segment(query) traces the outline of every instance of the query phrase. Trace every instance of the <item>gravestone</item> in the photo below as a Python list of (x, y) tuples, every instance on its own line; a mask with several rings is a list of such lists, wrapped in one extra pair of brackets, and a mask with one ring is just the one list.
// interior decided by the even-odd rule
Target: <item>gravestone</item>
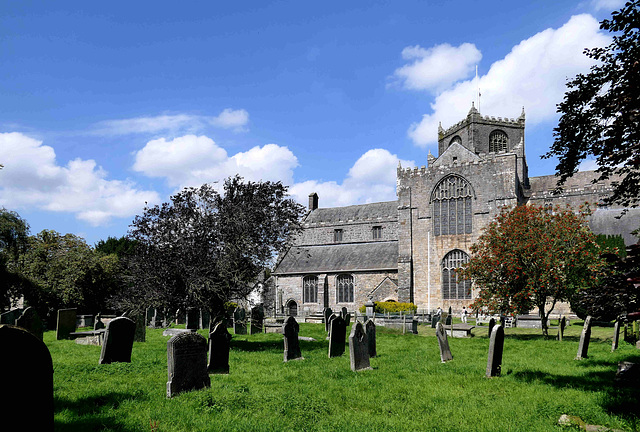
[(344, 354), (345, 348), (346, 328), (346, 324), (343, 318), (339, 316), (331, 315), (333, 317), (330, 322), (329, 349), (329, 358), (340, 356)]
[(500, 315), (500, 324), (503, 328), (504, 329), (506, 325), (506, 316), (504, 315)]
[(349, 326), (351, 322), (351, 319), (352, 317), (350, 313), (346, 313), (346, 315), (342, 318), (345, 320), (346, 326)]
[(186, 317), (186, 328), (189, 329), (193, 329), (197, 330), (199, 328), (200, 314), (200, 310), (198, 309), (192, 308), (188, 308), (185, 315)]
[(329, 332), (330, 327), (329, 326), (329, 319), (331, 316), (333, 312), (332, 312), (331, 308), (324, 308), (323, 310), (323, 314), (325, 326), (325, 331), (328, 332)]
[(331, 323), (334, 319), (338, 317), (338, 315), (332, 313), (328, 320), (328, 335), (326, 339), (329, 340), (330, 340), (331, 328)]
[(369, 357), (377, 357), (376, 336), (376, 328), (375, 324), (372, 319), (368, 319), (365, 323), (365, 331), (367, 335), (368, 347)]
[(440, 321), (440, 316), (436, 315), (438, 314), (433, 314), (431, 320), (431, 328), (436, 328), (436, 324)]
[(264, 315), (264, 308), (262, 304), (256, 306), (251, 309), (251, 334), (263, 333)]
[(371, 300), (370, 299), (365, 302), (365, 312), (366, 316), (370, 318), (374, 318), (375, 303)]
[(104, 323), (102, 321), (101, 315), (99, 314), (97, 315), (96, 315), (94, 323), (94, 331), (103, 329), (106, 327)]
[(163, 326), (163, 322), (164, 316), (162, 312), (158, 308), (154, 308), (153, 313), (149, 327), (152, 328), (162, 328)]
[(243, 334), (247, 334), (246, 316), (246, 312), (244, 308), (238, 307), (234, 311), (234, 316), (233, 314), (234, 322), (234, 333), (239, 335)]
[(23, 309), (19, 308), (17, 308), (10, 311), (0, 314), (0, 324), (4, 324), (15, 325), (15, 321), (20, 317), (23, 311)]
[(16, 320), (15, 325), (25, 329), (41, 340), (43, 339), (44, 325), (37, 312), (33, 307), (29, 306), (24, 311), (20, 317)]
[(592, 318), (591, 316), (587, 316), (584, 323), (583, 329), (581, 333), (578, 351), (575, 359), (580, 360), (584, 358), (588, 358), (588, 349), (590, 340), (591, 328), (591, 322)]
[(445, 325), (450, 326), (452, 323), (452, 308), (451, 305), (448, 309), (448, 313), (446, 317), (445, 324)]
[(500, 376), (504, 342), (504, 328), (500, 325), (496, 325), (493, 329), (490, 340), (486, 373), (486, 377), (491, 377)]
[(167, 393), (167, 397), (170, 398), (182, 392), (210, 387), (210, 379), (207, 369), (207, 340), (199, 334), (194, 332), (184, 333), (171, 337), (167, 343), (168, 372)]
[(367, 335), (361, 322), (357, 321), (352, 328), (349, 338), (349, 346), (351, 370), (355, 372), (361, 370), (371, 369)]
[(339, 315), (346, 321), (346, 316), (348, 312), (347, 308), (346, 307), (342, 307)]
[(222, 320), (215, 325), (213, 331), (209, 334), (208, 349), (208, 365), (207, 369), (209, 373), (224, 374), (229, 374), (229, 360), (230, 342), (232, 337), (227, 330), (226, 322)]
[[(200, 328), (205, 329), (210, 329), (211, 321), (211, 315), (209, 311), (205, 310), (201, 310), (200, 319)], [(226, 324), (226, 319), (225, 321), (225, 326)]]
[[(9, 325), (0, 325), (0, 349), (3, 353), (0, 357), (0, 380), (3, 390), (0, 394), (0, 406), (3, 413), (3, 430), (19, 430), (54, 431), (53, 367), (51, 355), (45, 344), (31, 333), (22, 328)], [(11, 419), (17, 422), (14, 427), (10, 427)], [(22, 428), (16, 425), (23, 424)]]
[(496, 325), (496, 321), (494, 317), (490, 318), (488, 326), (488, 337), (490, 338), (492, 334), (492, 331), (495, 325)]
[(618, 347), (619, 342), (620, 324), (621, 319), (616, 319), (614, 326), (614, 331), (612, 343), (612, 347), (611, 352), (615, 351)]
[(150, 325), (156, 309), (149, 307), (146, 309), (146, 315), (145, 313), (146, 321), (146, 325)]
[(441, 321), (436, 324), (436, 334), (438, 342), (440, 352), (441, 362), (444, 363), (453, 359), (449, 346), (447, 337), (445, 329)]
[(131, 355), (136, 329), (136, 325), (134, 321), (125, 317), (119, 317), (110, 321), (107, 325), (99, 361), (99, 364), (107, 364), (115, 362), (131, 362)]
[(141, 313), (135, 316), (135, 322), (136, 326), (135, 331), (134, 342), (146, 342), (146, 334), (145, 315)]
[(57, 323), (56, 340), (69, 339), (69, 334), (76, 331), (76, 316), (77, 308), (70, 308), (68, 309), (62, 309), (58, 310), (57, 319)]
[(299, 341), (299, 325), (293, 316), (289, 316), (286, 320), (283, 326), (284, 344), (284, 363), (293, 360), (302, 359)]
[(560, 341), (564, 340), (563, 339), (564, 332), (566, 325), (566, 318), (563, 316), (562, 316), (559, 322), (557, 338)]

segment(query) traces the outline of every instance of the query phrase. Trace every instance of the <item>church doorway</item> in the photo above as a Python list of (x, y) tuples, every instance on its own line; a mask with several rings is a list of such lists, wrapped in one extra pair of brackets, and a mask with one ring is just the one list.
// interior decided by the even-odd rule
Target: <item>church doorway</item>
[(297, 316), (298, 312), (298, 307), (297, 303), (293, 300), (289, 300), (286, 305), (286, 312), (288, 316)]

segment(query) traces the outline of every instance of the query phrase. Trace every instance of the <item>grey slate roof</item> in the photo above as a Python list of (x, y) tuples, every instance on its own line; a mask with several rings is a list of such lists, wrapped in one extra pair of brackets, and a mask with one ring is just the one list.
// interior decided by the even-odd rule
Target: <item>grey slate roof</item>
[(295, 246), (289, 249), (273, 273), (274, 275), (316, 273), (376, 270), (397, 270), (398, 248), (398, 241), (381, 241), (368, 243), (355, 243), (309, 246)]
[(397, 211), (398, 205), (397, 201), (389, 201), (387, 202), (382, 202), (341, 207), (327, 208), (319, 208), (313, 211), (309, 214), (304, 222), (312, 224), (319, 223), (330, 223), (344, 221), (357, 221), (376, 220), (379, 218), (387, 219), (392, 218), (397, 219)]

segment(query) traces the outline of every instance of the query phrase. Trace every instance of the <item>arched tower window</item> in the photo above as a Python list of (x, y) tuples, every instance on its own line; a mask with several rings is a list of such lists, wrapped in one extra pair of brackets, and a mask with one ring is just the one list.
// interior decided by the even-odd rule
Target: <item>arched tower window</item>
[(489, 139), (489, 152), (499, 152), (507, 150), (508, 138), (506, 134), (503, 131), (498, 130), (491, 132)]
[(303, 278), (303, 303), (317, 303), (318, 283), (317, 276), (307, 276)]
[(456, 249), (451, 251), (443, 258), (441, 266), (442, 268), (442, 291), (443, 299), (471, 299), (471, 281), (467, 279), (463, 279), (461, 275), (456, 270), (460, 268), (469, 261), (469, 256), (461, 250)]
[(462, 177), (455, 175), (450, 175), (441, 180), (436, 186), (432, 194), (431, 204), (433, 215), (433, 230), (435, 236), (443, 235), (466, 234), (471, 234), (472, 230), (472, 190), (470, 184)]
[(451, 140), (449, 144), (449, 146), (453, 145), (455, 143), (462, 145), (462, 141), (460, 136), (456, 135)]
[(346, 303), (354, 301), (354, 280), (352, 275), (348, 275), (339, 275), (336, 280), (337, 302), (340, 303)]

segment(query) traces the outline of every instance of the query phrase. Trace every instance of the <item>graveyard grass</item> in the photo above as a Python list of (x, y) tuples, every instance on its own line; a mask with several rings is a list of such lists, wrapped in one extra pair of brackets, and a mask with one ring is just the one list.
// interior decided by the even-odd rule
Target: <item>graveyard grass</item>
[(628, 431), (640, 430), (640, 392), (636, 389), (615, 387), (613, 381), (618, 361), (640, 362), (640, 351), (621, 340), (619, 350), (611, 354), (612, 327), (593, 327), (588, 359), (575, 361), (582, 323), (574, 323), (567, 328), (563, 342), (543, 338), (536, 329), (506, 329), (501, 377), (485, 378), (489, 342), (486, 326), (474, 329), (476, 337), (469, 339), (449, 339), (454, 360), (441, 364), (435, 331), (426, 325), (419, 326), (419, 335), (406, 335), (377, 326), (377, 357), (371, 359), (372, 370), (355, 373), (350, 370), (348, 348), (342, 357), (329, 359), (324, 324), (300, 324), (300, 335), (314, 337), (318, 342), (300, 341), (304, 359), (283, 363), (283, 342), (281, 334), (234, 335), (231, 345), (229, 375), (211, 375), (211, 388), (182, 394), (166, 399), (167, 365), (166, 342), (161, 330), (147, 330), (147, 342), (134, 344), (131, 363), (98, 364), (100, 347), (79, 345), (67, 340), (55, 341), (55, 332), (45, 332), (45, 341), (52, 355), (54, 367), (55, 422), (57, 431), (291, 431), (313, 430), (324, 431), (358, 430), (377, 431), (541, 431), (565, 430), (556, 423), (562, 414), (579, 416), (587, 423)]

